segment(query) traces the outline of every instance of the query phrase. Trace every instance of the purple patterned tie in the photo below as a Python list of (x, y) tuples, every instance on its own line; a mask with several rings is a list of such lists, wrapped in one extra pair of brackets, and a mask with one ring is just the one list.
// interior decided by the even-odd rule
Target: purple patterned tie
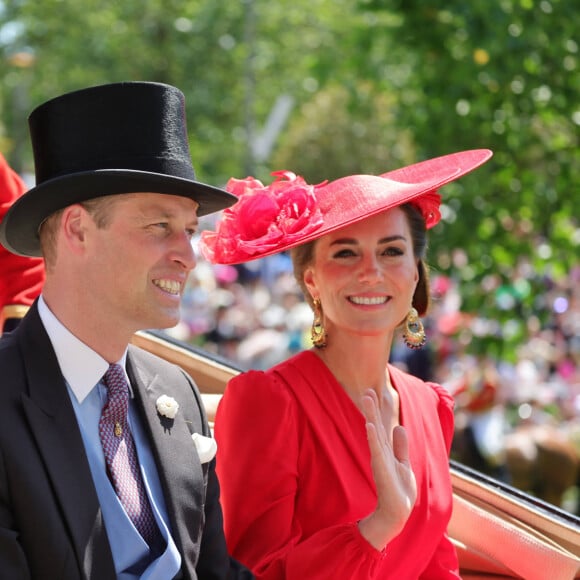
[(108, 394), (108, 399), (103, 409), (99, 424), (99, 431), (109, 476), (116, 492), (127, 514), (141, 535), (150, 546), (157, 537), (158, 530), (142, 479), (136, 453), (134, 441), (127, 420), (129, 397), (129, 388), (122, 367), (117, 364), (111, 364), (103, 378)]

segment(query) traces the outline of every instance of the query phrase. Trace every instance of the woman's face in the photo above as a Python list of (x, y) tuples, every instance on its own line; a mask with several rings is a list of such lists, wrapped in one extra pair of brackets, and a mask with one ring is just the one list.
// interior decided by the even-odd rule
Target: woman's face
[(408, 313), (419, 277), (410, 230), (406, 216), (400, 208), (394, 208), (322, 237), (315, 244), (313, 262), (304, 271), (304, 282), (312, 297), (320, 299), (324, 315), (324, 323), (329, 336), (342, 332), (363, 336), (391, 335)]

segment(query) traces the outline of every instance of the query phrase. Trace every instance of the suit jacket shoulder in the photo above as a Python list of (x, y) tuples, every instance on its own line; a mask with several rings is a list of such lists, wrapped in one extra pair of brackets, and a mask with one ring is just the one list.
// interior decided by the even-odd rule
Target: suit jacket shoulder
[(114, 577), (114, 567), (98, 500), (73, 407), (52, 346), (39, 317), (37, 309), (34, 305), (17, 328), (0, 339), (0, 500), (0, 570), (8, 577), (19, 578), (52, 576), (70, 580), (86, 577)]

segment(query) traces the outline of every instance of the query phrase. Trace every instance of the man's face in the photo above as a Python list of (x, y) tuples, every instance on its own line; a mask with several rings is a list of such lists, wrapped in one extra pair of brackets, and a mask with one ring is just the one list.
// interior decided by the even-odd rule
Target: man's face
[(112, 204), (106, 227), (100, 229), (92, 220), (87, 231), (85, 271), (87, 275), (87, 292), (93, 293), (95, 306), (106, 316), (110, 316), (126, 332), (134, 332), (139, 329), (172, 327), (179, 321), (181, 296), (189, 273), (195, 266), (195, 254), (190, 242), (198, 224), (196, 202), (185, 197), (148, 193), (119, 195)]

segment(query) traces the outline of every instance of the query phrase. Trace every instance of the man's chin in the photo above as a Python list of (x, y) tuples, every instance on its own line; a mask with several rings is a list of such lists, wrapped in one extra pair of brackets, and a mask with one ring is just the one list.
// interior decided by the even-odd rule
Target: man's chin
[(157, 317), (151, 317), (150, 324), (146, 329), (150, 329), (167, 330), (173, 328), (180, 323), (180, 313), (170, 312), (166, 312)]

